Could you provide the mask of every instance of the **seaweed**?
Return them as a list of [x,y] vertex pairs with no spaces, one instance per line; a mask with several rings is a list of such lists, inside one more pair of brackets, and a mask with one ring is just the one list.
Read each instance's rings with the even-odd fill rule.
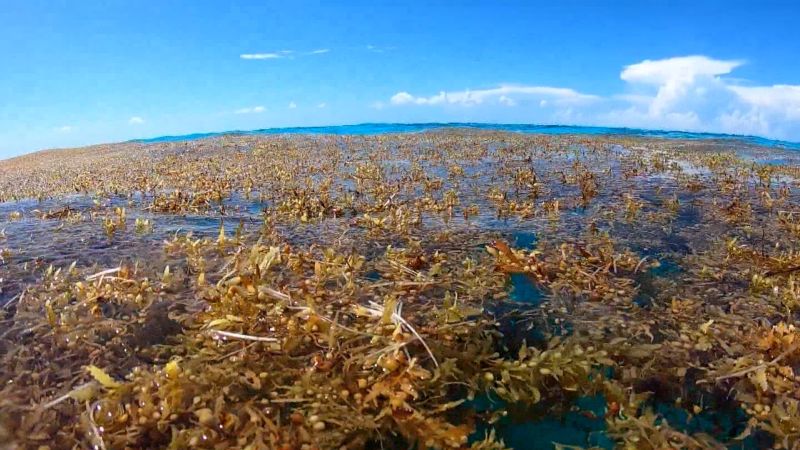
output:
[[800,444],[798,307],[800,252],[794,238],[800,233],[796,168],[777,157],[761,164],[746,155],[764,149],[615,136],[539,136],[469,129],[411,134],[363,136],[228,136],[183,143],[127,143],[62,151],[55,166],[49,153],[2,163],[0,275],[5,302],[0,309],[0,440],[13,448],[437,448],[503,449],[512,447],[573,448],[794,448]]

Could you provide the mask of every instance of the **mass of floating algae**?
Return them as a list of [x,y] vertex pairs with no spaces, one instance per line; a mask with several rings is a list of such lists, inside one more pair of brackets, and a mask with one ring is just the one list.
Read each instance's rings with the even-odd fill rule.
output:
[[721,142],[642,139],[625,137],[543,136],[483,131],[454,131],[370,136],[232,136],[195,141],[153,144],[130,143],[34,154],[0,163],[0,427],[2,448],[186,448],[245,449],[474,448],[797,448],[800,441],[800,332],[794,324],[800,307],[800,223],[799,166],[789,152]]

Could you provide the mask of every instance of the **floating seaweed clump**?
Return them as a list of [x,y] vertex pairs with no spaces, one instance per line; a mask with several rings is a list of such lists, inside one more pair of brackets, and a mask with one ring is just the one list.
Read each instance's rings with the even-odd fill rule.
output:
[[313,449],[410,448],[498,450],[509,448],[797,448],[800,444],[800,277],[798,169],[779,154],[761,164],[750,155],[781,152],[725,141],[680,141],[608,136],[543,136],[467,130],[364,136],[226,136],[195,141],[151,144],[127,143],[36,154],[0,163],[0,440],[4,448],[176,448]]

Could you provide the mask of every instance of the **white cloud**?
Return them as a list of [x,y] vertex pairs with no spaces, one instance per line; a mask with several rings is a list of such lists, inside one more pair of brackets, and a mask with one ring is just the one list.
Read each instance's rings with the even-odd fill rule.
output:
[[257,53],[253,54],[241,54],[240,57],[241,59],[250,60],[254,60],[273,59],[282,58],[283,55],[277,53]]
[[136,116],[132,116],[128,121],[129,124],[134,125],[139,125],[144,123],[144,119],[142,117]]
[[698,103],[704,101],[703,97],[718,98],[723,84],[719,76],[728,74],[735,68],[744,63],[740,61],[715,60],[704,56],[687,56],[656,60],[646,60],[625,67],[619,77],[632,85],[652,86],[656,88],[656,94],[646,101],[648,116],[655,117],[667,116],[680,117],[679,121],[685,124],[699,120],[699,116],[694,110]]
[[741,133],[756,134],[790,140],[800,140],[800,85],[746,86],[733,85],[728,88],[738,96],[738,102],[720,115],[719,120],[723,131],[734,133]]
[[291,109],[296,109],[297,107],[296,103],[294,101],[290,101],[288,105],[288,108]]
[[716,76],[730,73],[733,69],[742,65],[742,61],[734,60],[730,61],[716,60],[703,56],[694,56],[676,57],[659,60],[647,60],[626,66],[620,75],[621,79],[629,82],[661,85],[680,80],[692,80],[699,76]]
[[304,52],[303,51],[297,52],[290,50],[283,50],[271,52],[259,53],[252,53],[240,54],[240,58],[246,60],[259,60],[280,59],[284,58],[293,59],[296,57],[302,57],[312,55],[322,55],[330,52],[330,49],[326,48],[322,48]]
[[656,60],[647,60],[625,67],[619,75],[635,93],[616,97],[628,105],[600,116],[608,122],[619,125],[666,129],[678,129],[745,134],[755,134],[783,139],[800,139],[800,86],[786,85],[762,86],[744,86],[726,76],[745,63],[740,60],[719,60],[703,56],[686,56]]
[[327,107],[327,103],[323,102],[322,102],[317,105],[317,108],[325,108]]
[[263,106],[253,106],[255,107],[250,107],[238,109],[239,110],[234,111],[235,114],[255,114],[262,113],[267,109]]
[[584,103],[599,99],[595,96],[580,93],[572,89],[543,86],[505,85],[494,88],[477,90],[453,91],[449,92],[441,91],[435,95],[427,97],[418,97],[404,91],[399,92],[390,98],[390,103],[394,105],[446,105],[473,106],[488,103],[498,103],[508,106],[517,105],[517,99],[526,98],[547,99],[559,104]]
[[498,99],[499,103],[500,103],[507,106],[516,106],[516,101],[511,98],[506,96],[507,95],[501,95]]
[[251,60],[257,60],[276,59],[290,57],[294,52],[291,50],[282,50],[276,52],[258,53],[254,53],[240,54],[240,59]]
[[62,133],[68,133],[72,131],[73,131],[73,127],[68,125],[63,125],[65,126],[62,126],[54,128],[54,131]]
[[397,105],[409,104],[410,103],[424,104],[428,101],[425,99],[417,99],[409,93],[402,91],[404,92],[399,92],[392,96],[390,100],[391,103]]
[[731,86],[730,89],[738,95],[743,100],[751,105],[776,112],[783,115],[789,120],[800,120],[800,85],[775,85],[771,86],[758,86],[754,87],[738,86]]
[[745,61],[716,59],[706,56],[694,55],[639,62],[620,68],[619,78],[625,83],[625,92],[603,97],[588,94],[566,87],[515,85],[508,84],[486,89],[455,91],[444,91],[428,96],[415,95],[406,91],[399,91],[386,102],[373,103],[373,108],[379,109],[389,105],[409,107],[464,107],[463,112],[453,113],[459,118],[502,118],[513,121],[538,123],[586,124],[672,130],[701,131],[759,135],[773,138],[800,141],[800,85],[782,84],[767,86],[753,85],[730,76]]
[[391,51],[397,48],[394,46],[383,46],[367,45],[366,48],[368,51],[376,53],[382,53],[387,51]]

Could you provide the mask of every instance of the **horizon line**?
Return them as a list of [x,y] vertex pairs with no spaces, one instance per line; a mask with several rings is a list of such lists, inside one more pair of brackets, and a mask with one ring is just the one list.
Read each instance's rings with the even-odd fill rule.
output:
[[[276,126],[252,129],[239,129],[219,131],[198,132],[183,134],[169,134],[144,138],[138,138],[115,142],[92,144],[85,146],[102,145],[108,145],[120,143],[153,143],[160,139],[170,139],[174,137],[174,141],[189,140],[194,140],[227,135],[236,135],[259,134],[263,132],[287,130],[285,134],[337,134],[335,133],[305,133],[301,131],[294,132],[290,130],[308,130],[334,128],[373,126],[425,126],[447,128],[480,128],[488,130],[495,129],[499,131],[518,132],[514,130],[504,130],[500,127],[574,128],[616,130],[623,131],[667,134],[672,133],[683,133],[688,135],[713,137],[734,140],[757,140],[781,145],[794,149],[800,149],[800,141],[793,141],[773,138],[757,135],[674,129],[668,129],[616,126],[536,123],[524,122],[374,122],[344,123],[346,124]],[[373,134],[394,133],[404,133],[408,131],[387,131]],[[621,135],[625,133],[597,133],[601,135]],[[669,136],[660,136],[667,139],[679,139],[687,137],[670,138]],[[642,137],[659,137],[659,136],[642,134]],[[586,134],[579,132],[569,133],[577,135]]]
[[[615,126],[535,123],[522,122],[514,123],[478,122],[363,122],[332,125],[318,125],[269,127],[244,130],[240,129],[217,131],[198,132],[183,134],[169,134],[109,142],[100,142],[74,147],[48,147],[0,159],[1,162],[42,152],[86,148],[97,146],[130,143],[140,143],[144,144],[170,141],[175,142],[196,140],[229,135],[268,134],[340,134],[338,133],[321,133],[297,131],[291,130],[310,130],[332,128],[375,126],[394,126],[444,128],[471,128],[512,132],[521,132],[521,130],[506,130],[501,127],[575,128],[605,130],[610,130],[610,132],[596,133],[596,135],[638,135],[644,137],[670,139],[711,139],[718,138],[732,140],[750,141],[762,145],[800,150],[800,141],[793,141],[769,138],[764,136],[703,131]],[[407,131],[399,130],[378,132],[370,134],[421,132],[426,130]],[[669,133],[683,133],[691,136],[669,137]],[[573,133],[563,133],[577,135],[588,134],[577,131]],[[613,131],[624,131],[628,133],[617,133]],[[528,134],[537,134],[534,130]]]

